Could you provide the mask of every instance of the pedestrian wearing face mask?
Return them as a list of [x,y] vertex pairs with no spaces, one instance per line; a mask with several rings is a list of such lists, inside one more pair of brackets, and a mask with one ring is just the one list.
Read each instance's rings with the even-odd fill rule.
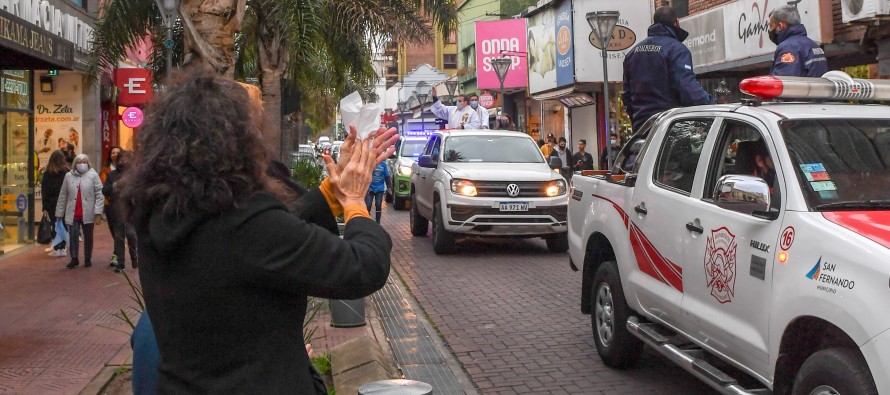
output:
[[793,5],[784,5],[773,10],[769,16],[769,38],[777,47],[770,75],[780,76],[820,77],[828,71],[827,62],[823,49],[814,41],[808,37],[805,26],[800,23],[800,17],[797,7]]
[[470,96],[466,95],[459,95],[456,106],[446,106],[442,104],[437,96],[433,96],[433,104],[429,110],[439,118],[446,120],[449,129],[479,129],[481,125],[479,117],[476,111],[469,106]]
[[102,184],[98,173],[92,169],[88,156],[84,154],[78,154],[74,159],[74,168],[66,174],[59,196],[56,208],[56,218],[63,218],[69,229],[69,253],[71,260],[66,267],[72,269],[79,266],[79,236],[83,230],[84,254],[84,267],[90,267],[92,253],[94,224],[102,215],[104,203],[104,196],[102,192]]
[[480,120],[482,130],[483,129],[489,129],[489,113],[488,109],[483,106],[479,103],[479,98],[477,94],[473,93],[470,97],[470,107],[475,110]]
[[648,29],[648,37],[628,51],[623,64],[624,74],[624,91],[621,96],[626,109],[631,118],[634,132],[638,131],[648,118],[657,113],[677,107],[710,104],[714,103],[714,98],[700,86],[693,71],[691,52],[682,42],[688,37],[688,32],[681,28],[676,14],[669,5],[657,8],[653,16],[653,24]]
[[[619,140],[617,134],[611,133],[609,143],[611,147],[611,158],[613,163],[618,154],[620,147]],[[600,170],[609,170],[609,166],[608,155],[609,150],[603,149],[599,162],[599,166]]]

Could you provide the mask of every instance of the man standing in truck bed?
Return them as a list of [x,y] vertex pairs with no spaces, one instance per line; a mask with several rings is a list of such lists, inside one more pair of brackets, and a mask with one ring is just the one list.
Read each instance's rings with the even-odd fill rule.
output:
[[823,49],[815,42],[807,36],[806,28],[801,23],[798,9],[793,5],[784,5],[773,10],[769,16],[769,38],[777,47],[774,56],[773,65],[770,74],[780,76],[820,77],[828,71],[827,62]]
[[649,117],[659,112],[677,107],[710,104],[714,103],[714,98],[702,89],[693,72],[691,52],[682,42],[688,37],[688,32],[680,28],[678,19],[674,11],[668,5],[656,9],[653,19],[654,23],[648,28],[648,37],[628,52],[624,62],[624,90],[622,99],[631,118],[635,133]]

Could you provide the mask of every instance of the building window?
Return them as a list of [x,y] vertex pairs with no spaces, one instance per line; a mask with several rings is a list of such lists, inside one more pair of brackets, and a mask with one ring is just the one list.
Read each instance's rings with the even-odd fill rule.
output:
[[443,57],[443,65],[445,69],[456,69],[457,67],[457,54],[444,54]]
[[471,68],[475,68],[475,45],[471,45],[463,50],[464,58],[466,62],[462,67]]
[[445,38],[445,43],[448,44],[456,44],[457,42],[457,32],[454,30],[452,30],[449,35]]
[[84,0],[68,0],[72,3],[82,8],[85,8],[84,4]]

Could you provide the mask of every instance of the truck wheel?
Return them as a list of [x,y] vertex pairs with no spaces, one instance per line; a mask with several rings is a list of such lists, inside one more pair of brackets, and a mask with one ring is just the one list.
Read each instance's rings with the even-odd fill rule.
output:
[[550,236],[545,238],[548,249],[550,252],[559,253],[565,253],[568,249],[568,242],[567,233],[561,233],[556,235]]
[[622,369],[635,365],[641,355],[643,345],[642,341],[633,336],[627,329],[626,324],[631,311],[626,302],[618,271],[616,261],[607,261],[602,263],[595,274],[591,290],[591,300],[593,304],[593,311],[591,317],[594,341],[599,355],[605,364],[610,367]]
[[411,232],[412,236],[424,236],[428,233],[429,223],[427,219],[421,216],[417,210],[416,198],[416,194],[411,194],[411,207],[409,212],[409,216]]
[[437,254],[446,254],[450,252],[454,246],[455,238],[453,234],[445,229],[445,227],[442,212],[439,202],[435,202],[434,207],[433,232],[432,237],[434,252]]
[[406,198],[401,197],[397,196],[393,196],[393,206],[395,210],[404,210],[405,208],[406,202]]
[[866,362],[858,351],[850,348],[829,348],[815,353],[805,360],[795,378],[792,395],[831,395],[838,394],[843,395],[852,394],[877,395],[878,391]]

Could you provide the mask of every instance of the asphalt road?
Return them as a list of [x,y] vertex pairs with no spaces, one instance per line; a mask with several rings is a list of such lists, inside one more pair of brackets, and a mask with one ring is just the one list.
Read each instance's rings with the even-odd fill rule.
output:
[[383,224],[393,238],[393,267],[421,306],[431,323],[441,333],[444,342],[458,359],[478,389],[484,394],[715,394],[709,387],[648,348],[638,368],[621,371],[605,367],[598,357],[592,336],[590,317],[579,312],[581,272],[573,272],[568,266],[568,254],[549,253],[542,239],[466,239],[459,242],[453,254],[440,256],[433,253],[430,236],[414,237],[410,235],[408,211],[396,211],[390,206],[384,208]]

